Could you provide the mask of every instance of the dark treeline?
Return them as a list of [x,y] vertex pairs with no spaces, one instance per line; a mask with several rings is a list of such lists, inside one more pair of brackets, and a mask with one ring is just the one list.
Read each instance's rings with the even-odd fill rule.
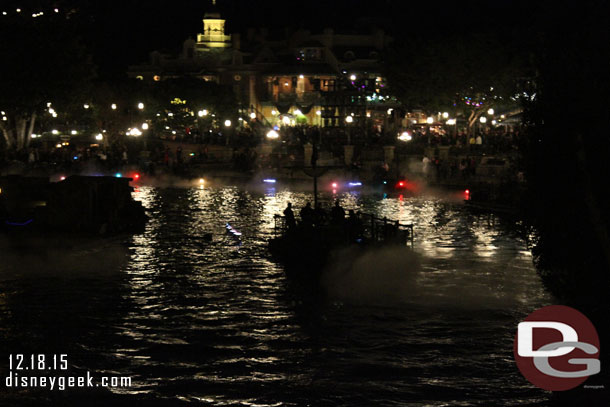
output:
[[[564,8],[554,20],[546,22],[537,58],[538,75],[536,80],[537,97],[526,109],[529,145],[524,151],[529,191],[527,216],[538,231],[538,237],[534,243],[533,250],[536,266],[544,281],[561,303],[574,306],[584,312],[596,326],[603,348],[608,345],[610,330],[607,317],[610,302],[608,292],[610,285],[610,241],[609,236],[610,202],[607,190],[610,160],[610,121],[608,69],[610,65],[610,36],[607,22],[608,6],[605,2],[583,2],[577,6]],[[559,392],[556,397],[567,405],[587,404],[587,399],[596,396],[580,389],[569,392]],[[595,380],[600,383],[608,382],[608,373],[602,367],[602,373]],[[602,351],[602,366],[607,365],[607,360]]]

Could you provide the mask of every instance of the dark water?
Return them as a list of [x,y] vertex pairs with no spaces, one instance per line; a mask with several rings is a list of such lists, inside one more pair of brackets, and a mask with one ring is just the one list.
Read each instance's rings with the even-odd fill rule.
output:
[[[530,255],[514,226],[491,217],[471,215],[458,204],[435,198],[404,198],[340,194],[344,206],[415,224],[417,261],[396,252],[379,252],[351,271],[329,271],[329,296],[306,296],[286,279],[282,268],[267,257],[266,242],[273,230],[273,214],[281,212],[288,200],[300,207],[310,195],[286,190],[247,191],[236,187],[164,189],[142,187],[134,193],[153,216],[144,233],[132,237],[106,240],[35,242],[33,253],[3,245],[0,267],[0,338],[4,356],[0,367],[3,379],[8,372],[8,353],[68,353],[70,375],[84,374],[132,376],[131,388],[67,390],[63,391],[8,389],[3,384],[0,405],[219,405],[267,406],[292,405],[432,406],[477,405],[543,405],[550,395],[531,386],[519,373],[512,357],[512,345],[517,323],[535,308],[552,303],[535,272]],[[240,241],[228,235],[224,227],[227,220],[243,233]],[[203,233],[213,233],[212,243],[202,239]]]

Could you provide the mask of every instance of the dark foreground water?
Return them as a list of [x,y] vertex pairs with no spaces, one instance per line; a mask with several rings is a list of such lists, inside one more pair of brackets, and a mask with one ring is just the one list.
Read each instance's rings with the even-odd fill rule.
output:
[[[267,257],[266,242],[273,230],[273,214],[281,212],[288,200],[300,207],[310,195],[278,189],[248,191],[236,187],[165,189],[141,187],[134,193],[152,217],[144,233],[125,238],[83,241],[3,242],[0,265],[0,340],[3,357],[0,367],[3,381],[8,374],[8,354],[68,354],[68,370],[61,375],[131,376],[132,386],[112,389],[94,388],[57,390],[8,388],[2,383],[0,405],[144,405],[278,406],[282,405],[425,406],[479,405],[484,406],[543,405],[550,394],[532,387],[518,372],[511,351],[517,323],[535,308],[552,303],[535,272],[530,255],[514,226],[489,217],[472,215],[458,204],[435,198],[406,198],[339,194],[344,206],[415,224],[417,258],[393,252],[377,253],[348,269],[329,270],[326,277],[328,296],[308,296],[286,279],[282,267]],[[228,235],[224,227],[227,220],[243,233],[240,241]],[[212,243],[203,239],[203,233],[213,233]]]

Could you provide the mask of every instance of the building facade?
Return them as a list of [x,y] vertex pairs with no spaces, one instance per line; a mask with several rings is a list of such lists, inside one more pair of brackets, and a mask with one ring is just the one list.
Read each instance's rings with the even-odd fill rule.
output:
[[246,33],[225,34],[225,21],[217,11],[205,13],[203,20],[203,32],[184,41],[180,55],[155,51],[151,53],[149,62],[129,67],[128,76],[147,81],[161,81],[171,78],[194,77],[231,86],[242,107],[259,120],[271,126],[307,124],[328,127],[380,127],[387,123],[391,111],[400,105],[389,93],[382,72],[384,52],[392,39],[379,29],[364,33],[339,33],[330,28],[316,34],[303,29],[273,33],[266,29],[249,29]]

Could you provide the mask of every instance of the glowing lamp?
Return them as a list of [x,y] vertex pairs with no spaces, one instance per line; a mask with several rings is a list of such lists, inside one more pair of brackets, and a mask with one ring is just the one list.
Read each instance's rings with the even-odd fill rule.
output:
[[117,178],[121,178],[122,176],[122,174],[118,172],[116,174],[115,172],[115,177]]
[[137,180],[140,178],[140,174],[136,173],[133,175],[133,177],[136,181]]
[[276,183],[276,180],[274,179],[263,179],[264,184],[265,183],[269,183],[274,184]]
[[271,130],[267,133],[266,137],[269,139],[277,139],[279,138],[279,134],[274,130]]
[[338,187],[338,184],[335,182],[331,184],[332,188],[335,189]]

